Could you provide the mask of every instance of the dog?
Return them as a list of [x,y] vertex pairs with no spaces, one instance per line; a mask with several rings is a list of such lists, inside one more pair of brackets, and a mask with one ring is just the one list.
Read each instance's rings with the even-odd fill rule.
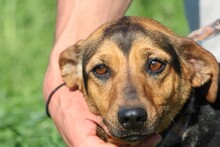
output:
[[90,35],[87,39],[78,41],[75,45],[71,46],[60,55],[59,63],[63,79],[66,85],[72,90],[78,89],[82,91],[92,113],[101,116],[103,119],[102,125],[98,125],[97,130],[98,136],[107,142],[119,145],[136,145],[152,135],[157,134],[161,134],[163,138],[159,146],[215,146],[220,144],[220,114],[217,110],[219,106],[215,104],[217,100],[219,72],[219,66],[214,56],[192,40],[184,37],[179,36],[158,22],[152,19],[137,17],[124,17],[119,20],[114,22],[109,22],[101,26]]

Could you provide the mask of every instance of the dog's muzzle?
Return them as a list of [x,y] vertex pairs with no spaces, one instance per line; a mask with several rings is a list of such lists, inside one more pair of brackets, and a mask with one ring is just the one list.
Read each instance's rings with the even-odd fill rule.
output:
[[145,122],[147,121],[147,114],[145,110],[146,109],[141,108],[137,107],[139,108],[121,108],[118,113],[118,120],[121,126],[128,132],[129,132],[128,134],[122,137],[120,138],[128,142],[137,142],[145,139],[148,136],[145,134],[139,134],[138,132],[142,130]]
[[147,115],[146,111],[142,108],[131,108],[129,109],[127,108],[123,108],[119,110],[118,115],[118,120],[119,122],[122,126],[124,128],[127,130],[135,131],[140,129],[144,126],[143,125],[147,119]]

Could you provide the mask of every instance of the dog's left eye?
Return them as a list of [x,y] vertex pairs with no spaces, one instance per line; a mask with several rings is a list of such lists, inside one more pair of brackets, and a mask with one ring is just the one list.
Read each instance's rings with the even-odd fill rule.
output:
[[163,61],[157,59],[153,59],[151,60],[150,60],[148,64],[148,68],[149,72],[153,73],[157,73],[155,74],[162,72],[164,70],[166,63]]
[[100,78],[105,79],[109,78],[110,74],[110,70],[109,69],[106,65],[102,64],[100,65],[98,65],[93,68],[93,72],[96,77]]

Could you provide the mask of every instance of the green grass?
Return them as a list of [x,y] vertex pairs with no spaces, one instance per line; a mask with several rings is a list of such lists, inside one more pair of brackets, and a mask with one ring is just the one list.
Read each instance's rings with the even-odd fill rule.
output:
[[[44,103],[42,97],[42,83],[45,71],[47,66],[49,53],[52,47],[55,21],[56,0],[51,0],[47,1],[43,0],[0,0],[0,147],[40,147],[48,147],[65,146],[55,128],[51,120],[45,116],[44,107]],[[186,24],[182,6],[182,1],[170,0],[135,0],[125,15],[133,15],[151,17],[161,22],[176,32],[181,35],[186,35],[188,30]]]

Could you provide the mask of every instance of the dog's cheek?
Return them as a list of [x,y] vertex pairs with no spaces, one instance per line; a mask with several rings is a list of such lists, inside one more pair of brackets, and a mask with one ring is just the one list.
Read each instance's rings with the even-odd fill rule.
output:
[[106,112],[108,108],[108,104],[109,102],[106,96],[110,94],[107,94],[108,90],[106,90],[106,86],[101,84],[99,81],[98,83],[96,78],[95,80],[91,75],[88,80],[88,86],[85,91],[86,97],[87,102],[91,111],[96,114],[99,115],[103,116]]
[[155,94],[156,96],[155,104],[158,114],[159,115],[154,117],[160,117],[159,120],[156,130],[159,132],[161,132],[166,129],[169,125],[174,119],[177,113],[179,112],[183,105],[186,101],[190,93],[189,84],[188,84],[178,75],[174,71],[170,70],[168,75],[163,82],[160,82]]
[[97,100],[99,97],[98,98],[98,93],[96,92],[98,92],[96,87],[95,86],[94,87],[92,83],[91,85],[89,81],[88,83],[88,86],[84,93],[86,93],[83,95],[87,95],[85,97],[88,105],[91,112],[97,115],[100,115],[100,109],[98,103],[97,105]]

